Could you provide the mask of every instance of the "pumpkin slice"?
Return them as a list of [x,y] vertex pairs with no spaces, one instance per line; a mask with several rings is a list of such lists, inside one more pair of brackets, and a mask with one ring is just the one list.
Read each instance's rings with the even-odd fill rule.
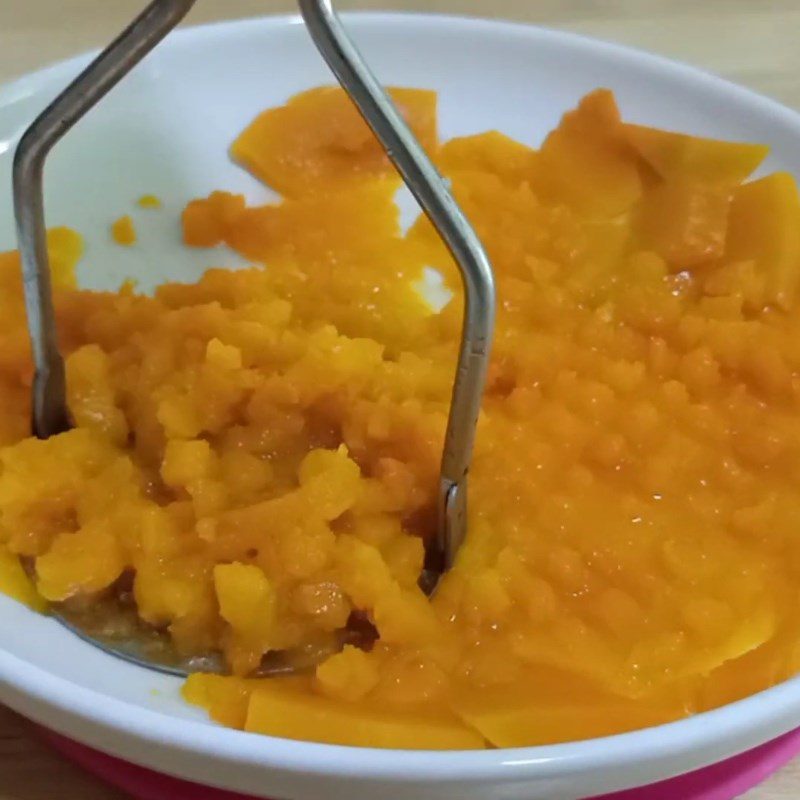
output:
[[723,141],[687,135],[634,124],[624,124],[623,129],[625,138],[641,157],[664,179],[684,179],[707,184],[737,185],[750,176],[767,156],[770,150],[767,145]]
[[765,279],[765,301],[785,309],[793,306],[800,278],[800,196],[795,179],[789,173],[776,173],[767,177],[740,187],[734,193],[729,223],[729,232],[725,257],[728,262],[752,260]]
[[[394,169],[385,153],[350,100],[341,88],[321,87],[295,95],[286,105],[261,113],[232,145],[231,155],[271,188],[289,197],[365,179],[395,176]],[[390,88],[389,93],[399,110],[426,150],[433,156],[437,146],[437,95],[434,91],[406,88]]]
[[360,705],[334,701],[327,698],[310,696],[277,681],[266,681],[251,695],[245,727],[247,731],[285,738],[343,745],[398,749],[456,750],[481,749],[485,747],[484,739],[456,718],[445,713],[415,714],[394,710],[380,711]]
[[730,205],[730,192],[727,188],[704,185],[680,179],[664,182],[649,190],[642,203],[640,223],[644,248],[655,251],[677,271],[689,269],[719,258],[724,254]]
[[641,196],[642,184],[637,156],[622,137],[622,122],[612,93],[607,90],[597,90],[583,99],[577,109],[565,115],[559,127],[548,136],[541,149],[537,163],[537,179],[535,185],[549,199],[563,203],[590,217],[611,217],[627,212]]

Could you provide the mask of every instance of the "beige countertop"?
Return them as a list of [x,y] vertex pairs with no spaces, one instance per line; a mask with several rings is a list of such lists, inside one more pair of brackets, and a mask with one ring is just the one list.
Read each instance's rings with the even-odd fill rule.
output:
[[[800,29],[800,0],[490,0],[339,0],[340,8],[393,9],[471,14],[527,21],[635,45],[709,69],[800,108],[800,50],[797,46],[797,33]],[[145,4],[145,0],[0,0],[0,81],[108,41]],[[0,800],[121,800],[122,795],[101,785],[51,753],[38,742],[26,722],[0,706]],[[295,0],[199,0],[187,24],[260,14],[294,11]],[[800,796],[800,761],[748,796],[745,800],[797,800]]]

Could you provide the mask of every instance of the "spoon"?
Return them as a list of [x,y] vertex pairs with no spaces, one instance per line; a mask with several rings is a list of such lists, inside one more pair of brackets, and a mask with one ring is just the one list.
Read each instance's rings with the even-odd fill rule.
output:
[[[461,341],[437,489],[437,530],[426,544],[425,563],[418,585],[431,597],[445,573],[451,568],[466,534],[467,477],[486,377],[495,317],[495,290],[491,266],[480,241],[433,164],[365,62],[337,16],[331,0],[298,0],[301,14],[316,47],[381,144],[459,266],[465,297]],[[51,148],[159,43],[188,13],[196,0],[155,0],[39,115],[22,136],[14,156],[13,193],[28,326],[35,370],[32,392],[32,430],[35,437],[48,438],[72,427],[67,403],[64,361],[58,345],[45,234],[43,194],[43,168]],[[132,599],[111,629],[104,599],[79,610],[62,603],[52,609],[53,616],[81,638],[112,655],[161,672],[183,676],[196,671],[224,672],[224,665],[216,655],[184,661],[172,650],[165,634],[145,628],[136,620]],[[344,629],[323,640],[290,650],[267,653],[256,676],[286,675],[307,670],[350,643],[368,649],[379,635],[364,613],[355,612]],[[35,574],[35,566],[29,562],[25,568]],[[127,624],[117,624],[128,615]]]

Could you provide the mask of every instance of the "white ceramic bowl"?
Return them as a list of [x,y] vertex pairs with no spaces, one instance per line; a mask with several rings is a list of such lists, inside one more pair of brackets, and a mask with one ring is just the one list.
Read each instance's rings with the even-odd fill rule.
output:
[[[79,641],[55,623],[0,596],[0,700],[39,723],[103,751],[170,774],[253,795],[294,800],[351,800],[354,796],[390,800],[567,800],[648,783],[693,769],[750,748],[800,725],[800,679],[725,708],[658,728],[595,741],[516,750],[434,753],[351,749],[272,739],[216,727],[179,699],[179,682],[116,660]],[[88,236],[89,250],[80,276],[86,286],[115,288],[125,276],[137,276],[145,287],[165,277],[191,279],[212,262],[231,263],[227,254],[182,249],[175,217],[185,201],[219,187],[243,191],[256,200],[268,193],[226,159],[227,145],[259,109],[282,102],[297,91],[332,80],[297,18],[267,18],[188,30],[174,35],[57,148],[46,174],[48,223],[73,225]],[[710,135],[771,143],[774,152],[767,167],[800,172],[800,115],[710,75],[645,54],[565,34],[506,24],[434,16],[352,15],[347,24],[380,77],[389,83],[433,87],[441,92],[441,127],[445,137],[496,128],[526,141],[537,142],[584,92],[601,85],[615,89],[627,119]],[[88,60],[80,57],[24,78],[0,90],[0,250],[13,247],[9,180],[13,146],[28,121]],[[140,231],[140,246],[127,250],[109,244],[108,225],[118,214],[133,213]],[[148,191],[167,201],[161,213],[134,209],[134,199]]]

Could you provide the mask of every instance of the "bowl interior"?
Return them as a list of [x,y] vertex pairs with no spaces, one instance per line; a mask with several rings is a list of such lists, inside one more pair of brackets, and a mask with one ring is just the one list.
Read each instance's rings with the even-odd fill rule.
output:
[[[236,264],[235,256],[225,251],[190,251],[181,247],[177,217],[186,201],[219,188],[243,192],[252,200],[266,200],[270,193],[227,159],[228,144],[259,110],[280,103],[299,90],[333,81],[297,19],[271,18],[189,30],[175,35],[153,54],[56,148],[46,170],[47,224],[72,226],[84,233],[89,247],[78,276],[85,287],[111,289],[132,276],[146,289],[166,279],[193,280],[207,267]],[[496,128],[528,143],[537,143],[584,93],[600,85],[614,89],[626,119],[712,136],[766,142],[774,148],[765,170],[786,169],[800,175],[800,118],[786,109],[711,77],[650,56],[566,35],[509,25],[423,16],[355,15],[349,19],[352,32],[380,78],[387,84],[432,87],[440,92],[441,133],[445,138]],[[178,681],[122,663],[95,650],[53,623],[0,596],[0,698],[60,729],[116,752],[124,741],[108,732],[124,728],[140,742],[150,737],[168,750],[178,747],[187,757],[170,761],[170,770],[248,791],[277,791],[269,782],[257,784],[256,777],[284,752],[261,737],[246,737],[211,726],[199,712],[180,702]],[[679,770],[666,758],[685,751],[690,740],[706,744],[684,762],[687,769],[784,732],[800,705],[800,691],[792,685],[768,708],[718,735],[721,724],[692,721],[667,727],[658,740],[631,734],[652,760],[650,771],[635,775],[611,770],[594,788],[606,790],[658,778]],[[10,181],[13,147],[30,119],[88,60],[82,57],[25,78],[0,90],[0,251],[14,247]],[[508,761],[530,768],[531,759],[544,763],[576,764],[575,775],[630,749],[627,745],[601,753],[585,744],[522,752],[519,759],[484,753],[469,763],[521,779]],[[193,764],[204,743],[213,754],[234,753],[249,777],[223,775]],[[110,241],[109,224],[127,212],[133,216],[141,239],[135,248],[120,248]],[[161,211],[139,210],[134,201],[144,193],[156,193],[165,203]],[[135,748],[127,738],[128,754],[150,765],[165,768],[146,747]],[[419,755],[418,768],[458,764],[455,756],[426,761]],[[496,789],[483,790],[483,797],[513,797]],[[187,721],[183,726],[163,727],[165,719]],[[553,797],[533,788],[527,797]],[[305,754],[321,752],[309,745]]]

